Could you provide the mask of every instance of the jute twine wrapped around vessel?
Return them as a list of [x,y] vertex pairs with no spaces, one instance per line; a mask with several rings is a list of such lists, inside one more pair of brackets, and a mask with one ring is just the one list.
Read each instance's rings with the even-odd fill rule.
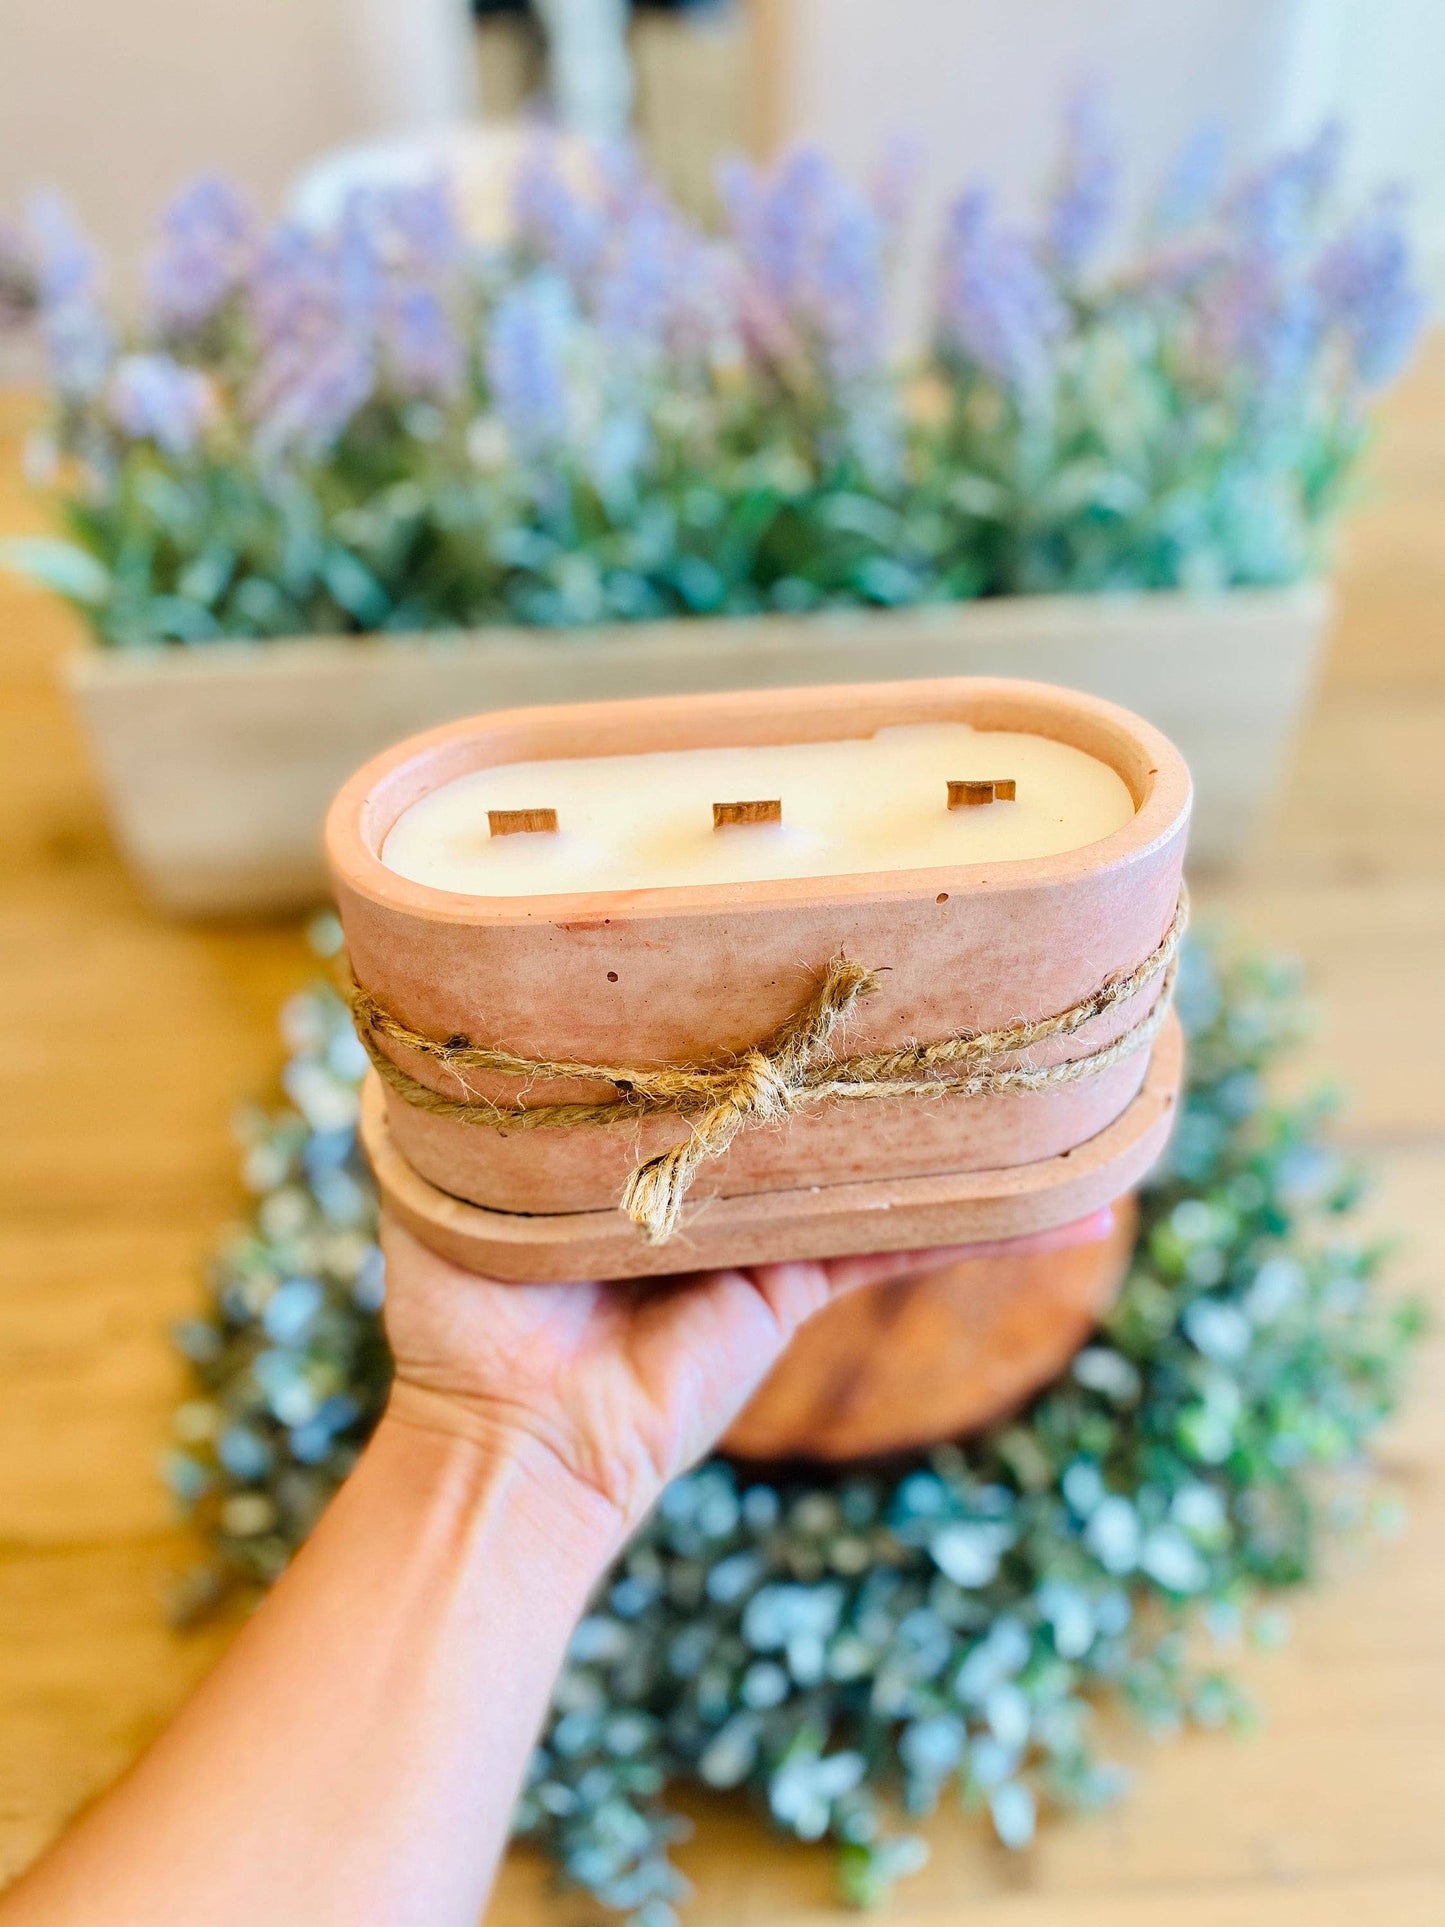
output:
[[[824,1102],[964,1096],[1043,1090],[1092,1077],[1150,1044],[1165,1020],[1171,1002],[1179,947],[1188,919],[1187,893],[1181,891],[1173,921],[1159,945],[1133,969],[1107,977],[1088,996],[1050,1016],[853,1057],[838,1057],[829,1049],[835,1032],[858,1000],[881,988],[881,973],[845,958],[834,959],[813,995],[766,1040],[739,1052],[694,1065],[622,1066],[530,1058],[460,1037],[437,1041],[406,1025],[349,976],[342,983],[360,1039],[383,1082],[409,1105],[447,1120],[509,1131],[628,1124],[650,1115],[671,1114],[690,1120],[690,1134],[674,1147],[639,1164],[627,1182],[620,1205],[650,1243],[665,1242],[676,1229],[684,1199],[700,1164],[723,1153],[743,1128],[777,1121]],[[1090,1021],[1137,998],[1162,978],[1159,994],[1142,1018],[1109,1044],[1082,1056],[1038,1068],[1010,1061],[1034,1045],[1075,1033]],[[614,1095],[597,1101],[530,1105],[497,1102],[468,1086],[467,1071],[496,1073],[524,1080],[581,1079],[609,1084]],[[467,1094],[463,1099],[448,1098],[412,1076],[382,1048],[382,1039],[443,1066]]]

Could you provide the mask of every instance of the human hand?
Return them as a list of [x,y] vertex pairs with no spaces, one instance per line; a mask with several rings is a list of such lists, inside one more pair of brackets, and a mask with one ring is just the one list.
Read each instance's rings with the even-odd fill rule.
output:
[[397,1371],[388,1414],[401,1422],[536,1456],[615,1510],[624,1530],[638,1524],[665,1483],[705,1453],[747,1402],[804,1321],[844,1291],[905,1277],[966,1258],[1060,1248],[1100,1236],[1108,1223],[1106,1212],[1069,1227],[1007,1242],[709,1272],[623,1282],[520,1285],[474,1275],[437,1256],[388,1219],[381,1233],[387,1265],[386,1324]]

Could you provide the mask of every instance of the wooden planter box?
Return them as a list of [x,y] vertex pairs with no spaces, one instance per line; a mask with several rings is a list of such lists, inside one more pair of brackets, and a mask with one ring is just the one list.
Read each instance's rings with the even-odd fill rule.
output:
[[1105,697],[1141,714],[1175,740],[1192,769],[1197,790],[1190,856],[1203,866],[1226,866],[1246,850],[1285,765],[1294,731],[1310,693],[1333,605],[1326,583],[1205,598],[1166,594],[1134,598],[1026,597],[908,611],[681,621],[556,632],[500,628],[451,637],[322,639],[130,653],[88,650],[70,661],[68,683],[91,736],[119,842],[154,901],[181,914],[259,913],[306,907],[326,895],[320,828],[329,798],[354,768],[402,736],[479,710],[612,697],[967,675],[1000,675],[1061,684]]

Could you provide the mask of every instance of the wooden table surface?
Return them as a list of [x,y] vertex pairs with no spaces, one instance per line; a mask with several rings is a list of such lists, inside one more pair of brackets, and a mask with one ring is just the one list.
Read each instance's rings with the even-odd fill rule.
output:
[[[172,1635],[161,1616],[166,1581],[188,1558],[155,1469],[182,1380],[166,1341],[169,1323],[197,1302],[201,1266],[220,1226],[241,1207],[228,1122],[238,1099],[270,1089],[278,1066],[276,1007],[312,968],[296,926],[188,929],[150,915],[112,852],[79,739],[53,679],[74,624],[40,594],[0,577],[0,1367],[0,1881],[27,1863],[156,1729],[217,1651],[222,1634]],[[1135,1795],[1109,1817],[1052,1824],[1029,1858],[1007,1857],[955,1815],[933,1826],[933,1861],[884,1915],[915,1927],[1047,1927],[1351,1926],[1363,1911],[1402,1927],[1440,1927],[1445,1907],[1445,1349],[1427,1345],[1410,1405],[1385,1446],[1412,1520],[1403,1540],[1336,1554],[1331,1583],[1295,1602],[1292,1644],[1245,1667],[1266,1713],[1258,1736],[1122,1743],[1141,1770]],[[1353,1092],[1343,1134],[1380,1172],[1374,1215],[1407,1234],[1395,1279],[1445,1304],[1445,600],[1445,341],[1437,340],[1391,405],[1368,497],[1350,529],[1339,635],[1284,801],[1247,875],[1214,892],[1245,932],[1304,955],[1324,1013],[1312,1058]],[[777,1926],[835,1918],[825,1855],[780,1845],[736,1806],[708,1805],[682,1864],[695,1882],[694,1927]],[[556,1897],[536,1860],[513,1857],[489,1918],[500,1927],[576,1923],[590,1916],[580,1899]],[[0,398],[0,529],[42,523],[20,477],[19,446],[29,407]]]

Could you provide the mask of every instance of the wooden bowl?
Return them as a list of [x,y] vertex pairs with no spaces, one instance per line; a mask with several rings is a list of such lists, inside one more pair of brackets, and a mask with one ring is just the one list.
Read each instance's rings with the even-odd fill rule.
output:
[[[459,1036],[536,1058],[650,1064],[693,1061],[760,1042],[801,1005],[835,956],[886,969],[884,988],[851,1011],[841,1043],[851,1053],[989,1027],[1066,1008],[1155,950],[1176,912],[1190,803],[1190,778],[1177,750],[1153,727],[1116,706],[1065,690],[991,678],[593,703],[482,716],[413,738],[363,767],[340,792],[327,819],[327,849],[356,980],[407,1026],[439,1041]],[[848,739],[888,725],[948,720],[1055,737],[1111,764],[1134,796],[1137,814],[1110,837],[1054,857],[891,873],[525,898],[483,898],[440,891],[396,875],[379,857],[387,832],[417,798],[471,770],[512,761],[713,745]],[[1148,1052],[1140,1051],[1092,1077],[1038,1091],[912,1102],[830,1105],[742,1135],[696,1176],[696,1201],[1010,1169],[1058,1157],[1092,1139],[1126,1111],[1144,1081]],[[612,1210],[635,1163],[683,1140],[687,1122],[664,1114],[624,1130],[595,1126],[507,1132],[433,1115],[386,1091],[390,1144],[436,1192],[495,1213],[551,1215]],[[1020,1057],[1042,1065],[1093,1051],[1139,1022],[1159,987]],[[608,1099],[612,1087],[580,1081],[527,1082],[469,1073],[473,1088],[507,1103]],[[386,1042],[385,1051],[418,1081],[455,1098],[457,1083],[436,1060]]]
[[1137,1206],[1128,1197],[1116,1205],[1111,1225],[1090,1241],[1052,1252],[974,1259],[854,1292],[830,1305],[802,1328],[771,1375],[725,1436],[722,1449],[738,1457],[769,1461],[796,1459],[839,1461],[876,1457],[966,1435],[1008,1414],[1059,1374],[1112,1304],[1128,1272],[1137,1226]]

